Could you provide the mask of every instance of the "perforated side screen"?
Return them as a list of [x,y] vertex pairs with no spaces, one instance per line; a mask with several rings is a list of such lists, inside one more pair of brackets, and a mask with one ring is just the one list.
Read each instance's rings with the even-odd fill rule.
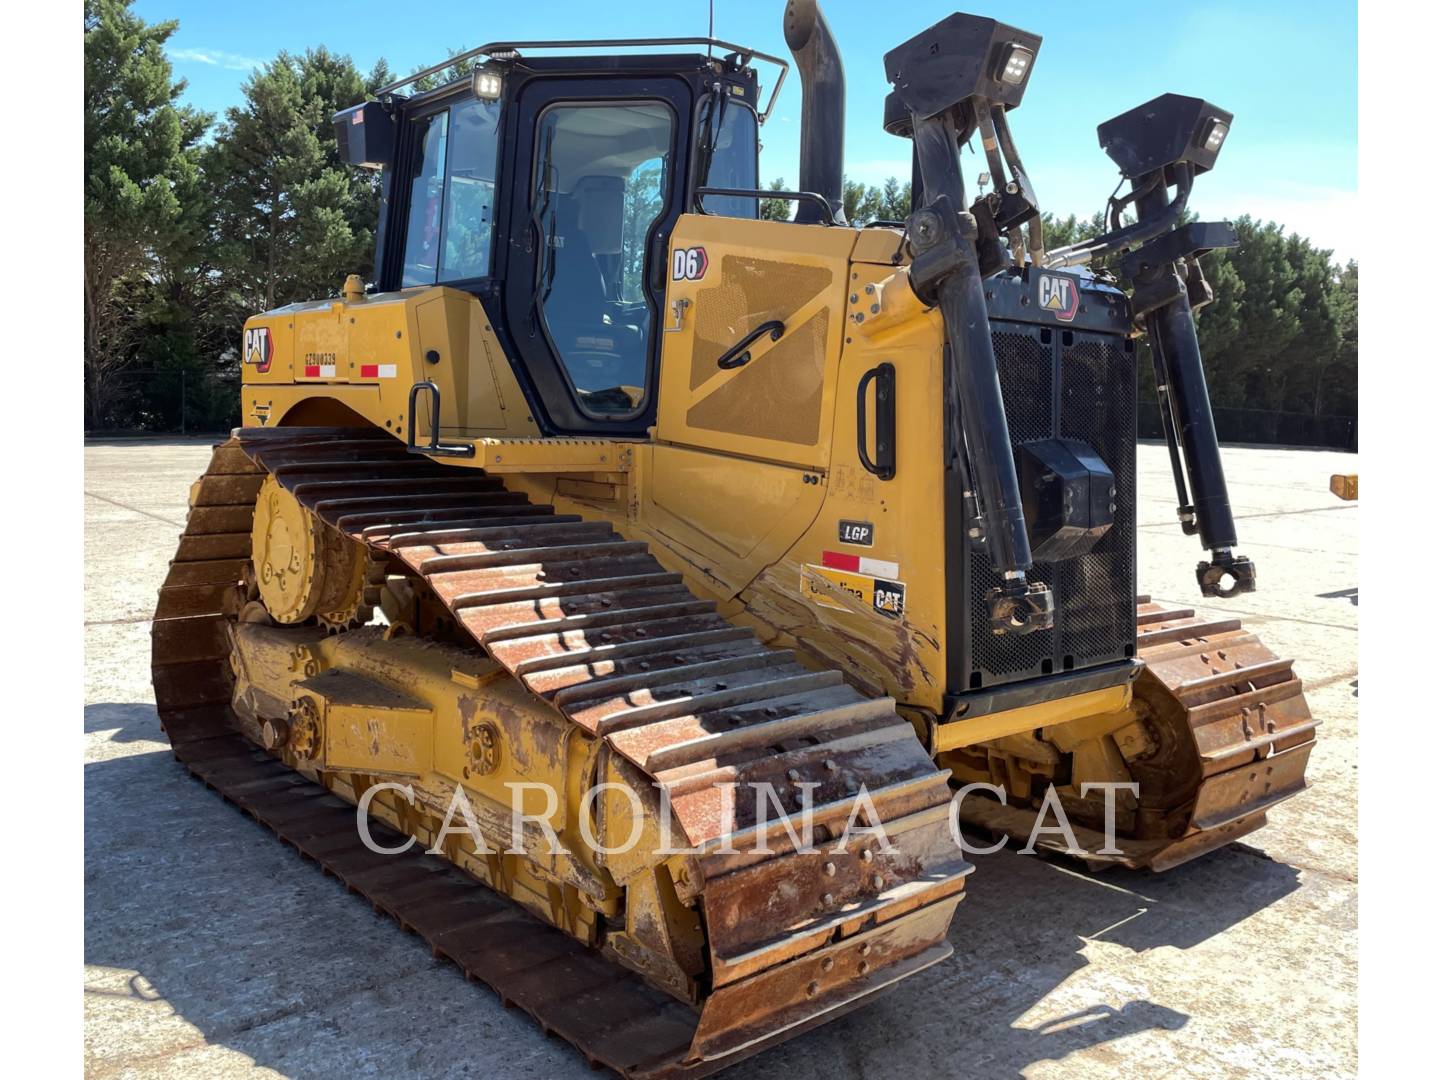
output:
[[716,360],[753,329],[774,318],[793,324],[796,313],[831,285],[834,276],[829,269],[726,254],[721,260],[717,283],[701,289],[696,296],[695,337],[690,376],[692,393],[709,381],[716,385],[687,411],[686,424],[698,429],[811,445],[819,438],[829,310],[824,306],[790,329],[785,338],[729,379],[717,378]]
[[1030,578],[1050,585],[1055,598],[1056,618],[1053,630],[1022,635],[995,635],[989,630],[986,594],[999,584],[984,546],[972,545],[968,556],[969,602],[970,689],[1112,662],[1134,654],[1136,360],[1132,345],[1120,336],[995,320],[992,334],[1012,446],[1053,437],[1075,438],[1090,444],[1116,477],[1116,522],[1090,553],[1057,563],[1035,563]]

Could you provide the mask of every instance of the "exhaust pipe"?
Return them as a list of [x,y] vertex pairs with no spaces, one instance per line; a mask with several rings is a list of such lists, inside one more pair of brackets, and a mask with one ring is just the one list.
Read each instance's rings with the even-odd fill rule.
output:
[[[833,36],[815,0],[787,0],[784,21],[785,40],[794,58],[802,86],[802,121],[800,145],[799,190],[819,194],[830,204],[837,221],[844,222],[843,203],[845,87],[843,68]],[[794,219],[798,223],[816,223],[821,219],[817,209],[801,202]]]

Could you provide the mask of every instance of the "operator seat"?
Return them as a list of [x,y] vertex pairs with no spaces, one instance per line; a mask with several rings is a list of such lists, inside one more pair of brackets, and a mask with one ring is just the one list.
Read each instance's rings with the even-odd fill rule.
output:
[[557,196],[552,254],[552,286],[546,302],[547,319],[553,326],[558,323],[569,326],[594,328],[597,334],[605,324],[610,306],[601,270],[594,257],[589,238],[579,225],[580,208],[572,195]]
[[551,288],[544,304],[546,324],[556,349],[577,388],[588,392],[635,384],[639,370],[639,382],[643,383],[645,337],[642,328],[619,321],[620,309],[607,294],[604,277],[587,235],[580,225],[580,207],[573,195],[561,195],[556,197]]

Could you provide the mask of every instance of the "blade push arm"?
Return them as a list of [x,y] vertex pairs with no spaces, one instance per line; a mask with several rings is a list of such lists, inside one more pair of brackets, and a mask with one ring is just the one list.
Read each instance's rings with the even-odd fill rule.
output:
[[[940,308],[947,338],[947,378],[959,397],[961,430],[989,557],[1002,584],[987,597],[991,627],[995,633],[1024,633],[1053,626],[1053,597],[1047,585],[1027,580],[1032,556],[994,352],[982,277],[998,268],[980,255],[981,226],[967,209],[959,156],[960,140],[979,125],[989,148],[996,143],[992,110],[1018,105],[1040,38],[990,20],[954,14],[885,56],[887,77],[895,88],[886,104],[887,130],[913,138],[923,193],[907,225],[914,257],[910,270],[910,283],[921,300]],[[1011,200],[989,224],[991,231],[1014,229],[1038,214],[1019,169]]]
[[[1203,596],[1228,597],[1256,589],[1255,567],[1249,559],[1234,553],[1237,538],[1196,330],[1194,312],[1214,298],[1197,261],[1207,251],[1235,244],[1234,232],[1227,223],[1181,223],[1195,176],[1212,168],[1234,116],[1199,98],[1167,93],[1098,126],[1100,144],[1131,184],[1131,193],[1117,203],[1113,198],[1110,233],[1049,253],[1047,266],[1068,266],[1124,251],[1118,262],[1120,272],[1134,283],[1133,312],[1148,334],[1154,361],[1158,399],[1179,503],[1177,513],[1186,534],[1197,534],[1212,557],[1199,563],[1195,572]],[[1121,227],[1119,208],[1133,201],[1138,221]]]

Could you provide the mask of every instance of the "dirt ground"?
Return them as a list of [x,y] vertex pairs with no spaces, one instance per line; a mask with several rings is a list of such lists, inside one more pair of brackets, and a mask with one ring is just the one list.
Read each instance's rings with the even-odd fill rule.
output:
[[[1278,654],[1294,657],[1322,731],[1310,765],[1311,790],[1279,807],[1262,833],[1163,875],[1117,871],[1098,875],[1010,850],[979,858],[951,931],[956,953],[868,1007],[737,1066],[726,1077],[873,1077],[1350,1076],[1357,1070],[1358,503],[1341,503],[1326,489],[1330,473],[1359,471],[1354,454],[1235,447],[1224,452],[1244,551],[1258,564],[1261,590],[1215,609],[1242,616]],[[207,440],[129,441],[86,447],[85,1058],[91,1076],[394,1075],[574,1078],[592,1075],[582,1059],[457,971],[186,774],[165,749],[149,683],[149,614],[184,517],[188,485],[205,466]],[[1194,606],[1197,544],[1179,533],[1163,446],[1140,447],[1140,586],[1161,600]]]

